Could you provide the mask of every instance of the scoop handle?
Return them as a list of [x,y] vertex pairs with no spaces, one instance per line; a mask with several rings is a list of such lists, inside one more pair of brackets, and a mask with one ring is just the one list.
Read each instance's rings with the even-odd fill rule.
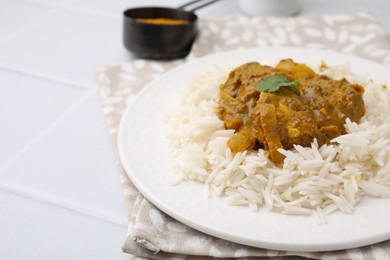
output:
[[216,2],[221,0],[213,0],[209,1],[199,0],[193,0],[178,7],[178,9],[183,9],[192,5],[194,5],[200,3],[200,5],[198,5],[193,8],[187,11],[192,12],[196,10],[200,9]]

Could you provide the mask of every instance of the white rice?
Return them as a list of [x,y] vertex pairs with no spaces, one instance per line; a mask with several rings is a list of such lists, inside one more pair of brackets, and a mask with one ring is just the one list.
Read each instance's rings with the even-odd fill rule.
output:
[[180,180],[194,180],[204,183],[210,191],[224,197],[230,205],[246,205],[255,210],[262,206],[270,210],[286,214],[313,214],[320,224],[326,223],[326,215],[336,211],[351,214],[354,208],[363,196],[388,197],[390,193],[390,98],[389,91],[381,85],[373,83],[368,77],[358,77],[350,73],[346,67],[334,67],[318,73],[322,73],[337,79],[345,77],[351,82],[365,86],[364,100],[366,108],[366,113],[358,124],[346,119],[346,127],[348,134],[337,137],[329,144],[319,147],[315,139],[310,148],[297,145],[291,150],[279,149],[286,156],[283,166],[279,168],[266,158],[264,150],[260,149],[234,154],[227,148],[227,140],[234,134],[234,130],[225,130],[223,122],[215,115],[219,97],[219,85],[225,81],[231,68],[220,69],[201,75],[182,91],[180,103],[166,115],[174,168]]

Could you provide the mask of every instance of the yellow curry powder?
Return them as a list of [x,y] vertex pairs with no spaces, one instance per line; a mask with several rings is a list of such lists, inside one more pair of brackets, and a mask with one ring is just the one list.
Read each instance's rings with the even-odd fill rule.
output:
[[161,25],[179,25],[188,24],[188,22],[187,20],[179,19],[159,18],[137,18],[136,21],[140,23],[152,24]]

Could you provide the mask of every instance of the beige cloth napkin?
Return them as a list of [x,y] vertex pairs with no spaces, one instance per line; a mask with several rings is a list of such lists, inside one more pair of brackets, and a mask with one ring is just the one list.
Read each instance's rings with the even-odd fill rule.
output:
[[197,231],[176,221],[162,212],[142,196],[131,182],[124,171],[119,160],[116,141],[119,122],[124,111],[142,88],[149,82],[171,68],[198,57],[222,51],[252,47],[281,46],[291,46],[320,49],[330,49],[345,53],[350,53],[361,57],[388,64],[390,63],[390,41],[376,18],[365,13],[357,13],[332,16],[287,18],[260,18],[236,17],[202,18],[200,22],[200,33],[190,55],[184,60],[169,62],[162,62],[139,60],[130,61],[124,64],[99,67],[96,71],[104,114],[115,153],[123,187],[129,222],[129,227],[123,246],[123,251],[145,258],[168,259],[223,257],[223,258],[252,257],[296,256],[314,258],[345,259],[351,258],[368,259],[382,259],[390,256],[390,241],[355,249],[327,252],[314,253],[277,251],[250,247],[222,240]]

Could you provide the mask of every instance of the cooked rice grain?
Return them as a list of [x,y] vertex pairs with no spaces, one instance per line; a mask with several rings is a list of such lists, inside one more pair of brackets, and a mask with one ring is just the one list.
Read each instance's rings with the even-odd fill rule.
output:
[[366,107],[366,113],[358,124],[346,119],[346,129],[348,134],[337,137],[329,144],[318,147],[317,140],[313,141],[311,147],[294,146],[292,150],[278,149],[286,157],[281,168],[277,167],[266,158],[264,150],[250,151],[234,154],[227,148],[227,140],[234,134],[234,130],[225,130],[222,122],[216,114],[219,95],[219,84],[225,81],[229,70],[217,70],[192,81],[191,85],[183,89],[180,102],[173,110],[168,112],[166,116],[168,127],[167,135],[171,142],[172,162],[175,171],[182,180],[196,180],[208,186],[208,190],[224,197],[229,205],[246,205],[254,211],[263,206],[276,212],[295,215],[312,214],[320,224],[326,223],[325,216],[338,210],[351,215],[355,206],[363,196],[388,197],[390,193],[390,95],[381,85],[375,84],[367,77],[352,75],[344,65],[318,72],[338,79],[345,77],[350,81],[365,86],[364,100]]

